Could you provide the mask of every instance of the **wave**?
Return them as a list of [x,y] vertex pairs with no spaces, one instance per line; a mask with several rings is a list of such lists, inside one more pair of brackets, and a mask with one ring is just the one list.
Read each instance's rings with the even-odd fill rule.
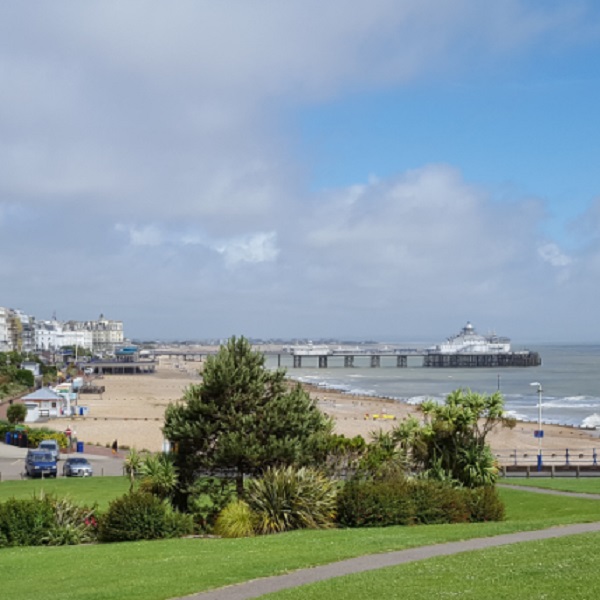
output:
[[585,427],[597,428],[600,427],[600,414],[596,413],[593,414],[585,418],[582,422],[582,426]]

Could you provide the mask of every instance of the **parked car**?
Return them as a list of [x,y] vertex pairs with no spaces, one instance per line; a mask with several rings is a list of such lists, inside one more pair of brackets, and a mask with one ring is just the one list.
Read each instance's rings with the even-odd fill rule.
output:
[[93,475],[93,470],[92,466],[87,459],[80,457],[70,457],[65,460],[62,471],[64,476],[69,477],[76,477],[74,476],[84,477]]
[[54,439],[49,439],[39,442],[38,449],[43,451],[48,452],[52,455],[55,460],[59,460],[60,454],[60,448],[58,442]]
[[42,477],[46,476],[55,477],[57,476],[57,462],[50,452],[38,449],[36,450],[29,450],[26,456],[25,463],[25,471],[27,476],[32,477]]

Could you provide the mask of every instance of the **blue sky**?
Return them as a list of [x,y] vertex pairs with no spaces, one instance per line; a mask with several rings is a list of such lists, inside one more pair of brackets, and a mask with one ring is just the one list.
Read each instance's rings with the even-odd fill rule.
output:
[[396,172],[430,163],[445,163],[455,165],[469,181],[488,187],[499,201],[511,195],[530,195],[542,198],[548,213],[543,229],[569,246],[577,242],[565,230],[573,219],[585,212],[600,190],[600,172],[597,168],[598,154],[598,102],[600,98],[599,66],[600,56],[597,47],[581,44],[557,54],[527,57],[521,62],[502,64],[493,72],[457,73],[438,82],[430,77],[398,88],[352,94],[299,112],[297,133],[303,151],[310,159],[312,189],[351,185],[358,179],[393,176]]
[[0,305],[21,309],[39,318],[94,319],[100,314],[124,321],[126,334],[135,338],[196,339],[242,336],[439,341],[470,321],[482,332],[493,330],[518,342],[600,341],[596,317],[600,275],[600,215],[599,134],[600,6],[593,0],[562,2],[439,0],[222,1],[60,1],[5,4],[0,11]]

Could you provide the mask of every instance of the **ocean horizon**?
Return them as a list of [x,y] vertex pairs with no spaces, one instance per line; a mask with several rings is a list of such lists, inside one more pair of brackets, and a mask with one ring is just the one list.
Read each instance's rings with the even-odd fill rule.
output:
[[[538,422],[538,386],[531,383],[540,383],[542,387],[542,419],[544,423],[593,428],[600,427],[600,344],[548,344],[529,344],[528,349],[538,352],[543,360],[540,367],[479,368],[461,369],[423,368],[419,357],[409,358],[407,368],[396,368],[394,357],[381,360],[381,367],[373,368],[357,359],[353,368],[343,367],[343,358],[329,359],[329,368],[318,368],[315,361],[305,360],[302,368],[293,368],[290,357],[285,357],[281,364],[290,378],[326,389],[339,391],[352,395],[362,395],[392,399],[417,405],[426,399],[441,401],[452,391],[461,388],[488,394],[500,391],[504,397],[506,413],[520,420]],[[277,366],[276,357],[268,357],[267,364],[271,369]]]

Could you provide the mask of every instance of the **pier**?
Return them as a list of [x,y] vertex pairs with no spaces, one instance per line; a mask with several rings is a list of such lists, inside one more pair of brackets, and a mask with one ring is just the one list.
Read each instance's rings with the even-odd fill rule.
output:
[[[256,349],[268,357],[276,357],[278,367],[305,368],[315,368],[324,369],[336,367],[349,368],[361,367],[380,368],[385,367],[406,368],[410,365],[426,368],[484,368],[529,367],[540,366],[542,361],[539,353],[528,351],[504,352],[461,352],[449,353],[426,349],[399,347],[390,347],[380,348],[368,346],[351,348],[322,345],[285,346],[281,349]],[[200,362],[208,356],[217,354],[218,349],[185,349],[155,348],[147,352],[152,364],[161,356],[180,359],[185,362]]]

